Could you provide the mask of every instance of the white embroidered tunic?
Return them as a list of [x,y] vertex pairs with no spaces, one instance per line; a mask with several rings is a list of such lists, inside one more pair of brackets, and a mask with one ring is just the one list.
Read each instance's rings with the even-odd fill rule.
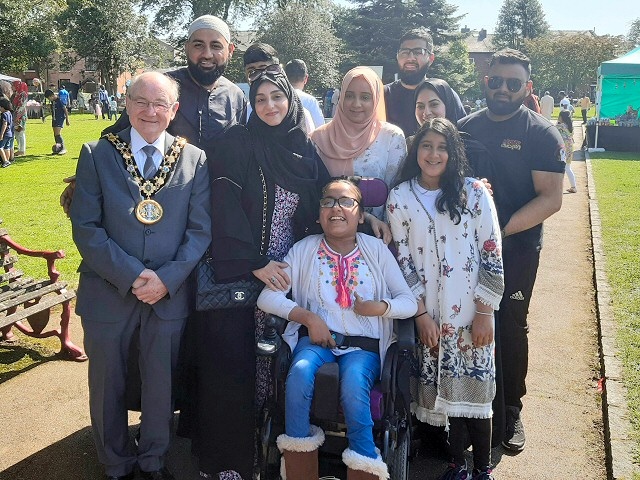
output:
[[424,299],[427,311],[440,326],[440,338],[438,347],[430,348],[420,344],[419,351],[420,372],[412,382],[413,407],[418,419],[437,426],[447,425],[447,417],[490,418],[492,414],[491,406],[495,391],[495,373],[494,344],[478,348],[474,347],[471,338],[471,329],[476,307],[475,299],[497,310],[504,290],[500,229],[493,200],[480,180],[466,178],[467,210],[462,213],[460,223],[455,225],[447,212],[433,214],[433,205],[426,209],[424,203],[435,202],[435,196],[426,194],[415,179],[400,184],[390,192],[386,212],[398,253],[397,258],[404,276],[417,299]]

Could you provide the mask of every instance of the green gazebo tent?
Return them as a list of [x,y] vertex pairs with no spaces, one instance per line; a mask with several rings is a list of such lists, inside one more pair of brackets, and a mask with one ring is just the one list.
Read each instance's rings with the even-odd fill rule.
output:
[[640,110],[640,46],[618,58],[602,63],[598,70],[598,117],[613,118],[626,112],[628,107],[632,106],[634,110]]

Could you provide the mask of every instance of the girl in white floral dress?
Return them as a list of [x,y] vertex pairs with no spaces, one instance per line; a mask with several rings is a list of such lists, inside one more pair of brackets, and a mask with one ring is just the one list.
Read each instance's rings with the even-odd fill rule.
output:
[[[490,454],[492,403],[495,392],[494,322],[493,311],[498,309],[504,287],[500,229],[493,200],[482,181],[465,177],[468,167],[461,138],[453,124],[443,117],[426,121],[417,134],[387,201],[387,216],[398,253],[397,257],[403,273],[419,304],[416,321],[420,341],[419,350],[420,369],[412,389],[415,414],[420,421],[447,428],[451,463],[441,480],[491,480]],[[465,464],[465,430],[469,433],[473,448],[474,472]]]

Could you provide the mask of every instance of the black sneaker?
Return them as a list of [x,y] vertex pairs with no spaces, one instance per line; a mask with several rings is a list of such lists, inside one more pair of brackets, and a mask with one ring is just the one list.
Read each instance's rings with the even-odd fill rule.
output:
[[506,406],[506,433],[504,441],[502,442],[502,446],[506,449],[513,452],[520,452],[524,450],[526,441],[524,429],[521,418],[519,408],[512,406]]
[[458,465],[451,463],[448,468],[439,478],[439,480],[471,480],[471,476],[468,472],[465,465]]
[[472,480],[495,480],[491,473],[492,473],[492,469],[486,469],[481,471],[475,470],[473,471],[473,475]]

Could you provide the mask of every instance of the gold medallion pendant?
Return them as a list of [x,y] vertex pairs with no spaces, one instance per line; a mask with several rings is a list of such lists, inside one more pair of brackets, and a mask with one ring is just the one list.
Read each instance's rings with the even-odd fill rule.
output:
[[157,223],[162,219],[163,213],[163,208],[158,202],[150,198],[165,186],[170,173],[174,170],[182,150],[186,144],[186,140],[180,137],[176,137],[165,155],[161,164],[153,178],[145,179],[138,169],[132,154],[130,144],[120,139],[117,135],[110,133],[104,137],[110,142],[121,155],[124,161],[124,166],[140,189],[140,193],[142,197],[146,197],[136,205],[135,212],[137,220],[144,224],[149,225]]
[[163,215],[163,209],[161,205],[156,201],[151,199],[145,199],[138,203],[135,210],[136,217],[141,223],[149,225],[157,223],[161,219]]

